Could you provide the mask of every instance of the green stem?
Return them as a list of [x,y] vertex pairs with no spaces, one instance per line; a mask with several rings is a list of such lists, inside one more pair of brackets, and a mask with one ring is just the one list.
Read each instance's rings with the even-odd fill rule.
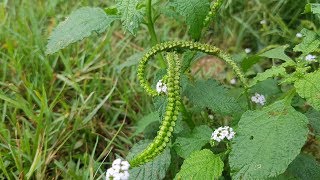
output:
[[[158,44],[158,39],[156,33],[155,34],[154,23],[152,17],[152,0],[146,0],[146,9],[147,21],[147,25],[149,33],[151,37],[151,42],[153,46],[157,44]],[[162,55],[161,54],[158,56],[158,60],[160,64],[160,65],[162,68],[166,68],[166,64]]]

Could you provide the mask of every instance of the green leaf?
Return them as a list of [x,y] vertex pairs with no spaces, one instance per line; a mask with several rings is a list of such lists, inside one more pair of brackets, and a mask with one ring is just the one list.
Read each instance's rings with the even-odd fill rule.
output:
[[305,55],[306,55],[312,52],[313,52],[319,47],[320,43],[320,39],[319,35],[315,32],[306,29],[302,29],[301,32],[302,33],[304,37],[301,43],[295,46],[293,50],[297,52],[302,52],[304,56]]
[[140,1],[141,0],[116,0],[117,4],[117,7],[121,14],[121,19],[123,27],[132,34],[135,35],[137,30],[139,27],[139,26],[143,20],[143,16],[142,11],[140,11],[137,7]]
[[320,14],[320,4],[316,3],[309,3],[305,6],[305,10],[304,13],[307,13],[312,12],[314,14]]
[[275,66],[261,73],[258,73],[256,77],[254,77],[252,83],[250,83],[250,86],[252,86],[258,83],[259,82],[263,81],[269,78],[279,76],[283,76],[287,74],[286,71],[286,69],[282,66]]
[[303,98],[305,98],[310,105],[313,106],[316,110],[320,110],[320,72],[318,69],[318,71],[311,73],[309,73],[303,76],[298,80],[296,81],[294,85],[298,94]]
[[[160,180],[165,178],[166,172],[170,166],[171,160],[170,150],[171,149],[167,148],[165,150],[152,161],[140,166],[136,167],[133,168],[129,170],[130,178],[130,179],[153,180]],[[149,141],[143,140],[145,141],[141,141],[133,146],[129,153],[127,157],[128,160],[130,160],[136,155],[143,151],[148,145],[151,141],[147,140]]]
[[174,7],[177,12],[181,15],[185,17],[186,21],[186,23],[189,27],[189,32],[192,37],[192,38],[197,39],[200,37],[202,28],[204,27],[204,20],[209,12],[210,8],[210,4],[208,0],[171,0],[173,1],[169,4]]
[[184,93],[194,105],[199,107],[201,108],[205,108],[207,107],[214,111],[225,115],[226,114],[233,114],[237,112],[241,111],[241,109],[235,98],[231,97],[227,89],[219,85],[217,81],[211,79],[206,81],[202,80],[198,81],[193,85],[189,84]]
[[223,167],[224,166],[223,162],[218,155],[213,154],[210,150],[206,149],[202,150],[193,152],[183,163],[179,172],[176,176],[175,179],[190,180],[213,180],[217,179],[222,175]]
[[108,16],[102,8],[83,7],[71,13],[69,17],[68,17],[56,27],[50,36],[46,49],[46,54],[53,54],[59,50],[64,48],[70,44],[76,42],[85,38],[89,36],[94,32],[101,33],[105,31],[111,24],[115,20],[119,17],[117,16]]
[[278,85],[278,81],[274,79],[270,79],[269,77],[269,79],[262,81],[256,84],[255,86],[251,87],[249,92],[252,94],[258,93],[268,97],[268,96],[272,96],[276,94],[281,93],[281,91]]
[[286,49],[290,46],[288,45],[283,45],[285,46],[280,46],[267,51],[259,55],[260,56],[269,58],[278,59],[286,61],[292,61],[292,59],[284,53],[285,49]]
[[309,121],[310,124],[316,135],[320,135],[320,112],[313,109],[308,111],[307,111],[305,115],[308,117]]
[[178,155],[182,157],[182,158],[186,158],[193,152],[199,150],[210,141],[210,136],[212,132],[212,129],[209,127],[205,125],[203,125],[195,128],[188,136],[184,137],[178,137],[175,142],[174,144],[174,148]]
[[239,122],[239,127],[236,136],[233,141],[234,143],[229,158],[231,170],[234,172],[233,177],[235,179],[264,179],[274,177],[284,172],[288,166],[295,158],[299,153],[307,138],[308,131],[307,122],[307,117],[282,101],[279,101],[271,105],[263,108],[262,110],[248,111],[243,114]]
[[306,154],[300,154],[289,166],[287,171],[296,178],[300,180],[313,180],[320,179],[320,166],[319,162],[316,161],[314,157]]
[[146,127],[150,125],[151,123],[156,122],[160,122],[159,113],[157,112],[153,112],[145,116],[140,120],[138,121],[136,126],[136,130],[133,135],[134,136],[144,131]]
[[248,56],[244,58],[241,62],[241,67],[243,70],[245,72],[255,64],[259,62],[262,58],[260,56],[256,55],[251,55],[253,56]]

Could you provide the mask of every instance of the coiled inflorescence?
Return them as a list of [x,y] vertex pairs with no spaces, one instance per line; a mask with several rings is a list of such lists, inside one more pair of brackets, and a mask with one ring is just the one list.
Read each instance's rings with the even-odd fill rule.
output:
[[150,161],[164,150],[172,135],[174,129],[175,123],[178,118],[179,113],[181,104],[180,85],[180,74],[181,64],[177,54],[173,53],[168,53],[166,58],[168,63],[167,82],[168,93],[167,94],[168,98],[168,102],[163,120],[157,135],[152,143],[141,153],[132,160],[130,161],[130,165],[133,167]]
[[149,59],[156,54],[160,52],[166,51],[181,50],[185,49],[203,52],[207,54],[216,56],[220,58],[230,65],[239,79],[243,84],[245,88],[248,88],[247,83],[243,74],[239,68],[236,64],[231,58],[230,56],[218,48],[214,46],[209,45],[196,42],[188,41],[168,41],[170,42],[166,42],[158,44],[154,46],[144,55],[140,61],[138,69],[138,78],[140,82],[141,85],[149,95],[153,96],[157,96],[158,94],[156,90],[152,88],[144,76],[145,72],[146,65]]
[[149,95],[153,96],[157,96],[162,94],[166,94],[168,97],[168,102],[163,120],[157,135],[151,144],[143,151],[130,161],[131,168],[145,163],[150,161],[164,150],[167,144],[170,140],[174,127],[180,111],[181,104],[180,85],[181,63],[179,59],[177,54],[173,53],[168,53],[166,59],[167,59],[168,67],[167,73],[163,79],[165,81],[167,88],[167,93],[157,92],[157,90],[152,88],[145,77],[145,73],[146,65],[149,59],[156,54],[160,52],[165,52],[181,50],[187,49],[188,50],[200,51],[208,54],[216,56],[220,58],[230,65],[239,79],[247,90],[247,86],[248,88],[245,78],[243,74],[239,68],[229,55],[225,53],[217,47],[206,44],[202,44],[197,42],[185,41],[171,41],[158,44],[153,47],[144,55],[140,61],[138,69],[138,78],[142,87],[144,88]]

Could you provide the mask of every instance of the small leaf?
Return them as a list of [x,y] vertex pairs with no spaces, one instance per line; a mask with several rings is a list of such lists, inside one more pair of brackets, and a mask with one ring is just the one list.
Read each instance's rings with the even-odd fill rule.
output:
[[56,27],[50,36],[46,49],[46,54],[53,54],[59,50],[64,48],[70,44],[76,42],[85,38],[89,36],[94,32],[101,33],[105,31],[111,24],[115,20],[119,17],[117,16],[108,16],[102,8],[83,7],[71,13],[69,17],[68,17]]
[[305,6],[305,10],[304,13],[307,13],[312,12],[314,14],[320,14],[320,4],[316,3],[309,3]]
[[261,57],[257,55],[252,55],[254,56],[248,56],[244,58],[241,62],[241,67],[243,70],[245,72],[255,64],[259,62],[262,58]]
[[286,75],[286,69],[282,66],[275,66],[271,68],[266,70],[265,72],[260,73],[259,72],[255,78],[254,76],[252,83],[249,85],[252,86],[258,83],[259,82],[263,81],[269,78],[278,76],[282,76]]
[[144,131],[147,126],[154,122],[160,122],[160,120],[158,112],[153,112],[143,117],[142,119],[137,122],[135,134],[134,132],[133,136],[134,136]]
[[116,0],[117,4],[117,7],[121,14],[121,19],[123,27],[132,34],[135,35],[136,32],[140,25],[143,20],[143,16],[142,11],[138,10],[137,7],[140,1],[141,0]]
[[219,85],[217,81],[210,79],[211,80],[203,81],[205,80],[198,81],[193,85],[188,85],[184,93],[194,105],[199,107],[201,108],[205,108],[207,107],[214,111],[225,115],[226,114],[233,114],[237,112],[241,111],[241,109],[235,98],[231,97],[227,89]]
[[312,52],[313,52],[319,47],[320,43],[320,39],[319,35],[315,32],[306,29],[302,29],[301,32],[302,33],[304,37],[301,43],[295,46],[293,50],[297,52],[302,52],[304,56],[305,55],[306,55]]
[[229,158],[231,170],[234,172],[233,177],[235,179],[265,179],[273,177],[283,173],[299,153],[307,138],[308,131],[307,124],[307,120],[306,116],[299,112],[289,105],[286,105],[284,101],[279,101],[271,105],[263,108],[262,110],[248,111],[243,114],[239,122],[239,127],[237,131]]
[[195,128],[192,132],[192,133],[185,137],[178,137],[175,142],[174,144],[174,148],[178,155],[182,157],[182,158],[186,158],[193,152],[199,150],[210,141],[210,136],[212,132],[212,129],[209,127],[205,125],[203,125]]
[[280,46],[267,51],[259,55],[260,56],[269,58],[278,59],[286,61],[292,61],[292,59],[284,53],[287,48],[290,46],[288,45],[283,45],[285,46]]
[[218,155],[213,154],[210,150],[206,149],[200,151],[196,151],[191,154],[189,158],[188,158],[184,161],[180,171],[176,176],[175,179],[182,180],[213,180],[217,179],[222,175],[223,167],[224,166],[223,162]]
[[186,23],[189,27],[189,32],[192,37],[192,38],[197,39],[200,37],[202,28],[204,27],[204,20],[209,12],[210,8],[210,4],[208,0],[171,0],[173,1],[169,4],[174,7],[177,12],[181,15],[185,17],[186,21]]
[[[152,161],[140,166],[136,167],[133,168],[129,170],[130,178],[130,179],[145,180],[160,180],[165,178],[166,172],[168,169],[170,165],[171,161],[171,157],[169,148],[166,148],[165,150]],[[151,141],[147,140],[149,141],[143,140],[145,141],[141,141],[133,146],[129,153],[127,157],[128,160],[132,159],[133,157],[143,151],[148,145]]]
[[301,97],[306,99],[308,103],[312,106],[317,110],[320,110],[320,70],[317,71],[312,73],[309,73],[305,75],[295,82],[294,87],[295,85],[296,90]]

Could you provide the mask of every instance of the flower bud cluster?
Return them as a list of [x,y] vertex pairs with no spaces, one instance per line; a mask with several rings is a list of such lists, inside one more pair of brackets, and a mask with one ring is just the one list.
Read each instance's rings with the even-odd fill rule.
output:
[[129,178],[129,172],[128,172],[130,165],[128,161],[124,161],[120,159],[113,160],[112,167],[107,170],[106,175],[106,180],[128,180]]
[[167,88],[168,104],[167,103],[165,114],[161,124],[160,129],[157,134],[153,142],[140,154],[135,157],[130,163],[134,167],[152,160],[152,159],[158,155],[165,149],[167,144],[170,140],[173,132],[176,121],[179,115],[181,103],[180,84],[180,73],[181,66],[180,61],[177,55],[173,53],[168,53],[167,58],[168,64],[167,85],[166,83]]

